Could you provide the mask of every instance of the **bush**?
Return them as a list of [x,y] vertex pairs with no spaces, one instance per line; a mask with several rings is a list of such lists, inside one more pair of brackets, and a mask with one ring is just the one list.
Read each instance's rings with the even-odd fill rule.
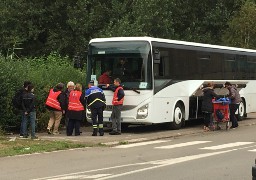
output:
[[35,92],[37,103],[37,117],[38,121],[37,124],[38,130],[45,128],[48,121],[48,116],[46,112],[45,106],[45,102],[50,88],[56,85],[57,83],[62,82],[65,84],[69,81],[73,81],[85,85],[85,72],[74,68],[69,58],[67,57],[62,57],[55,53],[51,53],[48,57],[32,58],[27,58],[15,60],[7,59],[0,57],[0,79],[1,83],[0,90],[0,127],[5,129],[9,127],[15,127],[19,128],[20,124],[20,117],[18,112],[13,109],[11,101],[16,91],[22,87],[25,80],[31,80],[35,87]]

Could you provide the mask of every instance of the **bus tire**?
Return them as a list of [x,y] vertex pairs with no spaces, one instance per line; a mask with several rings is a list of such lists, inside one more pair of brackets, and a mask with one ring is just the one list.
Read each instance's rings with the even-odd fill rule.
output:
[[179,103],[178,102],[175,106],[173,116],[173,122],[170,123],[170,129],[176,130],[181,128],[184,123],[185,119],[185,113],[184,106],[183,106]]
[[246,115],[246,113],[245,102],[243,98],[239,105],[238,112],[238,120],[242,120],[245,119]]

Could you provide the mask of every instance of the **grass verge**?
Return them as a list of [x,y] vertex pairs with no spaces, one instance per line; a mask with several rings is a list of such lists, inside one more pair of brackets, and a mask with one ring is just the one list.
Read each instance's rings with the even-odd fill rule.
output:
[[49,152],[58,150],[62,150],[74,148],[80,148],[93,146],[91,145],[67,141],[55,141],[41,140],[21,139],[17,138],[12,139],[4,137],[5,136],[0,136],[0,157],[9,156],[19,155],[24,154],[28,154],[44,152]]

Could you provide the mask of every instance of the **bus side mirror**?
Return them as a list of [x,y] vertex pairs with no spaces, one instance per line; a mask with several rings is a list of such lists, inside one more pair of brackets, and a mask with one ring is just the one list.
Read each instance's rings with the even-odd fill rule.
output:
[[160,51],[157,49],[155,49],[153,53],[153,55],[154,63],[159,64],[160,64]]

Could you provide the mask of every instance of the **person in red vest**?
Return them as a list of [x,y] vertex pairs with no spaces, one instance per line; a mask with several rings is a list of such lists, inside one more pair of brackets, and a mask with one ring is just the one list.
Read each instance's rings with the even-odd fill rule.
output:
[[112,131],[108,134],[113,135],[121,135],[121,111],[123,104],[124,100],[124,96],[125,96],[123,88],[121,85],[121,80],[118,78],[117,77],[114,81],[114,88],[113,86],[109,86],[109,84],[107,84],[107,88],[108,86],[114,93],[112,102],[113,108],[111,116],[112,122]]
[[99,78],[99,84],[110,84],[111,82],[110,73],[111,75],[111,70],[108,70],[102,74]]
[[84,119],[85,115],[84,110],[85,110],[84,105],[85,107],[85,95],[86,94],[82,93],[82,85],[80,84],[76,84],[75,86],[75,90],[70,91],[69,96],[67,113],[67,117],[69,118],[67,130],[67,136],[72,136],[74,128],[75,130],[75,136],[79,136],[80,134],[80,124],[83,119]]
[[[54,88],[50,89],[50,91],[48,97],[46,101],[46,107],[50,112],[50,121],[49,119],[47,130],[48,134],[52,134],[56,135],[59,134],[59,131],[58,131],[60,123],[62,116],[62,114],[65,114],[65,104],[66,98],[65,100],[65,95],[63,92],[64,84],[62,83],[58,83]],[[54,125],[53,131],[52,132],[53,123]]]

